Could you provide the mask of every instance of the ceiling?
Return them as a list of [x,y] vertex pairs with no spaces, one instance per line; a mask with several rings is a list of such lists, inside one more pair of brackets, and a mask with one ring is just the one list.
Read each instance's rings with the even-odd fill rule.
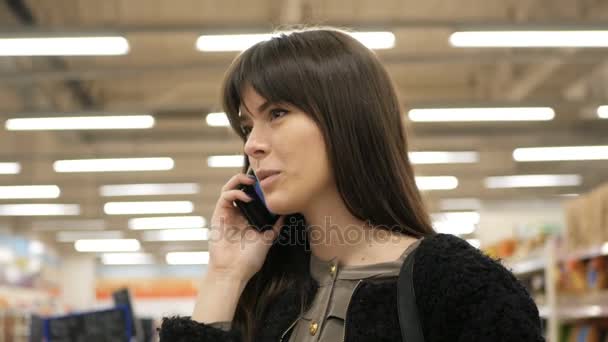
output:
[[[72,34],[119,33],[129,39],[130,53],[124,56],[92,57],[0,57],[0,120],[39,114],[67,115],[74,112],[151,113],[157,119],[154,129],[117,131],[53,131],[19,132],[0,130],[0,161],[20,161],[23,171],[17,175],[0,175],[0,185],[58,184],[62,192],[57,200],[21,200],[17,203],[72,203],[81,205],[81,216],[61,219],[103,219],[108,230],[125,230],[127,236],[138,237],[140,233],[126,230],[128,216],[106,216],[102,206],[108,199],[99,196],[98,187],[105,184],[194,182],[200,184],[200,193],[193,195],[137,197],[124,197],[117,200],[193,200],[196,213],[209,219],[222,185],[240,168],[208,168],[206,156],[241,153],[241,141],[227,128],[206,126],[204,114],[220,110],[219,89],[223,74],[236,53],[201,53],[193,47],[199,34],[264,32],[281,24],[307,22],[351,27],[358,30],[373,29],[392,30],[397,37],[394,49],[376,51],[396,83],[405,112],[420,106],[546,105],[555,108],[556,118],[548,122],[498,123],[413,123],[403,115],[412,151],[478,151],[480,160],[472,164],[415,165],[417,176],[451,175],[460,179],[458,188],[447,191],[430,191],[423,193],[432,212],[439,210],[439,200],[449,198],[478,198],[482,200],[555,199],[560,194],[584,192],[607,180],[607,161],[517,163],[512,159],[513,148],[526,147],[608,144],[608,120],[600,120],[592,113],[599,104],[608,104],[608,49],[524,49],[502,48],[483,49],[451,47],[447,39],[454,30],[465,27],[575,27],[608,22],[608,2],[600,0],[501,0],[398,0],[358,0],[354,1],[288,0],[223,1],[201,0],[107,0],[103,1],[85,0],[9,0],[0,2],[0,35],[66,33]],[[176,167],[169,171],[64,174],[53,172],[52,163],[57,159],[172,156]],[[483,177],[542,173],[582,175],[582,186],[562,188],[485,189]],[[34,224],[54,218],[42,217],[0,217],[1,222],[22,233],[31,233]],[[200,242],[145,243],[146,250],[202,248]],[[53,240],[53,233],[37,233],[42,240]],[[63,252],[73,251],[71,243],[58,245]],[[14,200],[0,200],[0,204],[18,202]]]

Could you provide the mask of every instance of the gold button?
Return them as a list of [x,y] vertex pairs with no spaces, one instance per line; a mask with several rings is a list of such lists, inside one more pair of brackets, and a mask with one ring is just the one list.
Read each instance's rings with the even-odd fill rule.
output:
[[335,275],[337,267],[335,266],[337,265],[331,265],[330,270],[331,274],[334,275]]
[[310,325],[309,330],[310,334],[314,336],[316,333],[318,329],[318,323],[317,323],[313,321]]

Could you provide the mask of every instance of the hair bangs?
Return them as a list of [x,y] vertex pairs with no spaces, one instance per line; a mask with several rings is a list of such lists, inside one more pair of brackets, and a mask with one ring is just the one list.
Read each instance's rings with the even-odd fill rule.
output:
[[[232,127],[244,140],[246,135],[242,132],[239,108],[243,100],[243,94],[246,87],[250,86],[261,96],[271,103],[286,103],[294,106],[312,115],[318,111],[314,99],[309,96],[315,91],[306,88],[316,87],[310,80],[319,78],[312,76],[319,67],[311,59],[301,53],[306,50],[301,46],[302,40],[295,37],[290,37],[284,33],[269,40],[258,43],[237,57],[229,69],[225,78],[222,97],[224,109]],[[296,32],[289,35],[297,35]]]

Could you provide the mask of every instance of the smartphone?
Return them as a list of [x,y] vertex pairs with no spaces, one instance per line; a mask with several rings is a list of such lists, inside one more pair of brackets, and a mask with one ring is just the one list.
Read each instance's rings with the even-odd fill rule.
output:
[[242,184],[238,187],[254,200],[249,202],[245,202],[238,200],[233,201],[254,228],[261,232],[271,229],[278,219],[279,215],[271,213],[266,206],[263,194],[257,178],[252,168],[249,168],[247,175],[255,177],[255,181],[254,185]]

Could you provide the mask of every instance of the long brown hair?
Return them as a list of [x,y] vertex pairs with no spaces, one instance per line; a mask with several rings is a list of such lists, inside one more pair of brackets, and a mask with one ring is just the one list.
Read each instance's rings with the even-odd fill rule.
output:
[[[245,142],[246,137],[240,125],[239,113],[244,87],[248,85],[270,102],[286,102],[309,114],[322,131],[332,172],[340,195],[352,215],[373,225],[383,227],[411,236],[420,237],[435,234],[417,187],[409,158],[401,111],[392,81],[374,53],[346,32],[338,29],[317,27],[284,32],[269,40],[258,43],[240,54],[228,69],[223,86],[223,106],[232,127]],[[262,269],[250,280],[240,298],[234,318],[234,326],[240,329],[246,341],[252,341],[260,326],[260,320],[273,300],[287,289],[295,289],[299,293],[300,309],[304,311],[310,300],[306,295],[308,291],[310,249],[305,229],[306,223],[302,215],[294,214],[286,217],[286,225],[279,238],[289,239],[290,243],[275,243],[270,249]],[[245,155],[244,173],[250,165]]]

